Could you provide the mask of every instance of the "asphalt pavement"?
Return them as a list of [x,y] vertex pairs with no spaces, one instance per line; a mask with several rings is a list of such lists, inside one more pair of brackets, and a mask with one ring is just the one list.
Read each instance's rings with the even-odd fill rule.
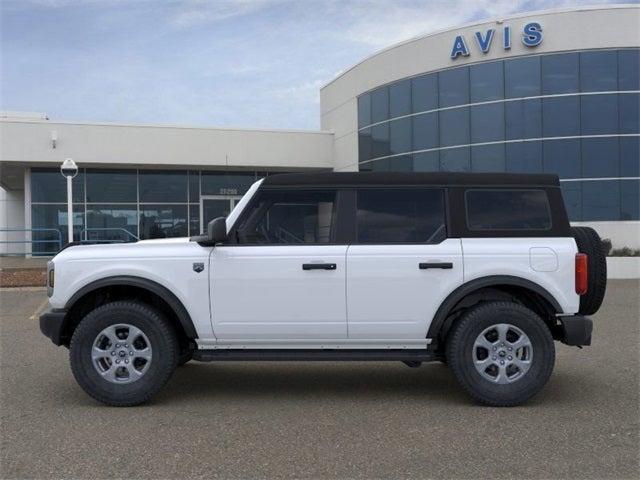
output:
[[595,318],[594,344],[581,350],[558,344],[556,368],[546,388],[525,406],[505,409],[475,406],[456,383],[446,366],[434,362],[413,370],[400,363],[267,363],[190,363],[178,369],[164,390],[148,405],[132,408],[110,408],[93,401],[76,385],[69,367],[67,349],[56,347],[39,333],[37,316],[47,303],[44,289],[5,289],[0,292],[0,390],[1,426],[0,478],[14,478],[386,478],[613,478],[640,478],[640,350],[640,283],[636,281],[610,281],[605,304]]

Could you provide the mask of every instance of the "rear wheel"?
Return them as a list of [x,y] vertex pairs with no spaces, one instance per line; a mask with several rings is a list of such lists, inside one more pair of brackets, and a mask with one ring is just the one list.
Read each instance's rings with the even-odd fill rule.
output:
[[552,372],[555,359],[555,350],[551,333],[540,317],[530,310],[517,303],[509,302],[491,302],[469,309],[454,325],[447,341],[446,356],[449,365],[458,381],[477,402],[492,406],[515,406],[525,402],[541,390],[548,380]]
[[161,389],[171,376],[178,362],[178,344],[172,327],[160,312],[147,305],[130,301],[118,301],[101,306],[89,313],[80,323],[74,332],[70,346],[70,360],[73,373],[78,383],[86,393],[102,403],[114,406],[131,406],[145,402]]
[[572,232],[579,252],[583,253],[587,255],[588,282],[586,293],[580,297],[580,303],[579,312],[583,315],[591,315],[596,313],[599,309],[603,301],[606,291],[607,269],[605,251],[598,233],[593,229],[589,227],[572,227]]

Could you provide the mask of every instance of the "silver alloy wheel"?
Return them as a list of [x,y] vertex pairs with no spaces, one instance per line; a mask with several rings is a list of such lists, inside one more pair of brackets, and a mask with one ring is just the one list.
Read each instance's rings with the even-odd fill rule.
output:
[[482,377],[494,383],[505,384],[514,382],[522,378],[531,367],[533,355],[533,349],[530,339],[522,330],[510,324],[501,323],[489,327],[479,334],[474,343],[472,356],[475,367]]
[[152,358],[152,346],[146,335],[138,328],[129,324],[116,324],[106,328],[99,333],[93,343],[91,354],[92,362],[94,367],[101,377],[110,382],[120,384],[132,383],[138,380],[148,371]]

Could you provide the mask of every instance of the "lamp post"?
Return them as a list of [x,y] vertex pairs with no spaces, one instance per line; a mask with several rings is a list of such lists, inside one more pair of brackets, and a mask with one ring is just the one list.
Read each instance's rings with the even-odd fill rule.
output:
[[68,230],[68,243],[73,242],[73,208],[72,185],[72,179],[78,174],[78,168],[72,158],[65,159],[60,168],[62,175],[66,178],[67,184],[67,208]]

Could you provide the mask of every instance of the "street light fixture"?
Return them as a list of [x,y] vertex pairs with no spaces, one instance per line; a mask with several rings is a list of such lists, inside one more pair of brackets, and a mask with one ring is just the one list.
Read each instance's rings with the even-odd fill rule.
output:
[[73,208],[72,185],[72,179],[78,174],[78,168],[73,159],[67,157],[61,165],[60,170],[62,175],[66,178],[67,184],[67,212],[68,234],[68,243],[73,242]]

